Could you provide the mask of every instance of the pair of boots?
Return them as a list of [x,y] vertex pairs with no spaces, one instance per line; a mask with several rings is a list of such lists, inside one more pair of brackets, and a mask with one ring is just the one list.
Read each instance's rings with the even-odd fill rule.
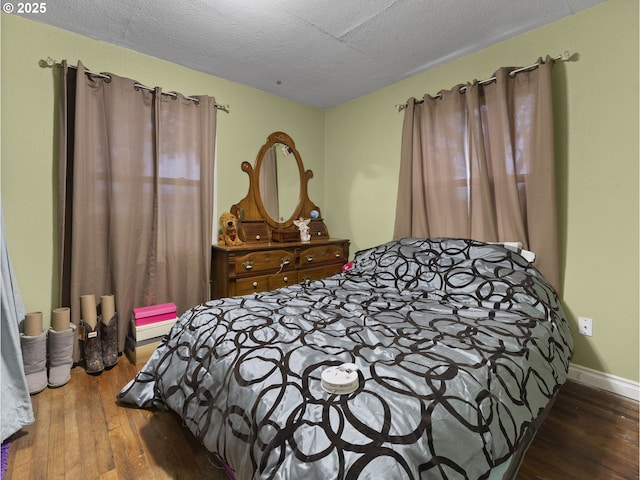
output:
[[118,360],[118,315],[116,312],[107,323],[103,322],[101,316],[98,316],[95,328],[85,321],[80,319],[80,326],[83,332],[79,338],[83,343],[83,352],[85,363],[86,373],[97,374],[116,365]]
[[56,331],[51,327],[36,336],[28,336],[21,332],[20,337],[24,369],[28,387],[30,394],[36,394],[42,391],[48,386],[52,388],[61,387],[70,381],[70,371],[73,364],[73,349],[76,327],[72,322],[68,330]]

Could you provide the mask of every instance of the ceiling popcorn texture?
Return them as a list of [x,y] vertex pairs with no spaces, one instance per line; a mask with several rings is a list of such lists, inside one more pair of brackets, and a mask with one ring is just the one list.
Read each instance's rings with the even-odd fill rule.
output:
[[[171,62],[322,109],[333,107],[478,50],[598,4],[604,0],[250,0],[56,0],[48,3],[46,13],[23,15],[34,20]],[[554,55],[562,52],[539,52]],[[78,59],[67,58],[72,64]],[[44,45],[43,56],[48,56]]]

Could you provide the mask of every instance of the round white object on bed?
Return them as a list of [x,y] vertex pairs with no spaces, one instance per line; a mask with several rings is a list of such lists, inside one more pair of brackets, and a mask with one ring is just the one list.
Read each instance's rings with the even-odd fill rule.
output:
[[326,392],[334,394],[346,394],[354,392],[359,387],[358,368],[354,363],[346,363],[341,365],[329,367],[324,370],[321,375],[321,386]]

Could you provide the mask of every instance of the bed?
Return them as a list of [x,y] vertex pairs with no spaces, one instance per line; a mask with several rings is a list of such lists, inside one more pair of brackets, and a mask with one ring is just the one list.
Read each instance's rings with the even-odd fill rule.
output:
[[[553,288],[527,259],[512,249],[471,240],[405,238],[355,253],[352,268],[330,278],[261,293],[209,301],[186,312],[138,374],[120,392],[117,400],[128,405],[175,411],[203,445],[234,471],[236,479],[456,479],[513,478],[528,444],[566,378],[574,343],[560,302]],[[322,373],[345,364],[355,364],[358,385],[353,393],[341,394],[327,392]]]

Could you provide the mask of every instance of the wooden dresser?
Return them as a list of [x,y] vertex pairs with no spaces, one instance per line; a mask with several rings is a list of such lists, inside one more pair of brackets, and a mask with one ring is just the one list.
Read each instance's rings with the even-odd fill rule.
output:
[[[231,207],[229,212],[235,219],[235,224],[226,217],[220,221],[220,236],[218,244],[212,245],[211,272],[211,298],[217,298],[250,294],[256,292],[271,290],[298,283],[326,278],[340,272],[349,255],[349,240],[330,237],[319,207],[309,198],[307,186],[314,173],[310,170],[305,170],[300,154],[290,136],[283,132],[272,132],[258,152],[255,165],[242,161],[241,168],[249,176],[249,188],[245,197]],[[302,242],[301,239],[309,237],[310,241]],[[307,228],[303,236],[303,222]]]
[[310,242],[254,243],[237,246],[213,245],[211,263],[211,294],[212,298],[242,295],[279,288],[287,285],[325,278],[340,272],[343,265],[347,262],[349,254],[349,240],[326,238],[314,238]]

